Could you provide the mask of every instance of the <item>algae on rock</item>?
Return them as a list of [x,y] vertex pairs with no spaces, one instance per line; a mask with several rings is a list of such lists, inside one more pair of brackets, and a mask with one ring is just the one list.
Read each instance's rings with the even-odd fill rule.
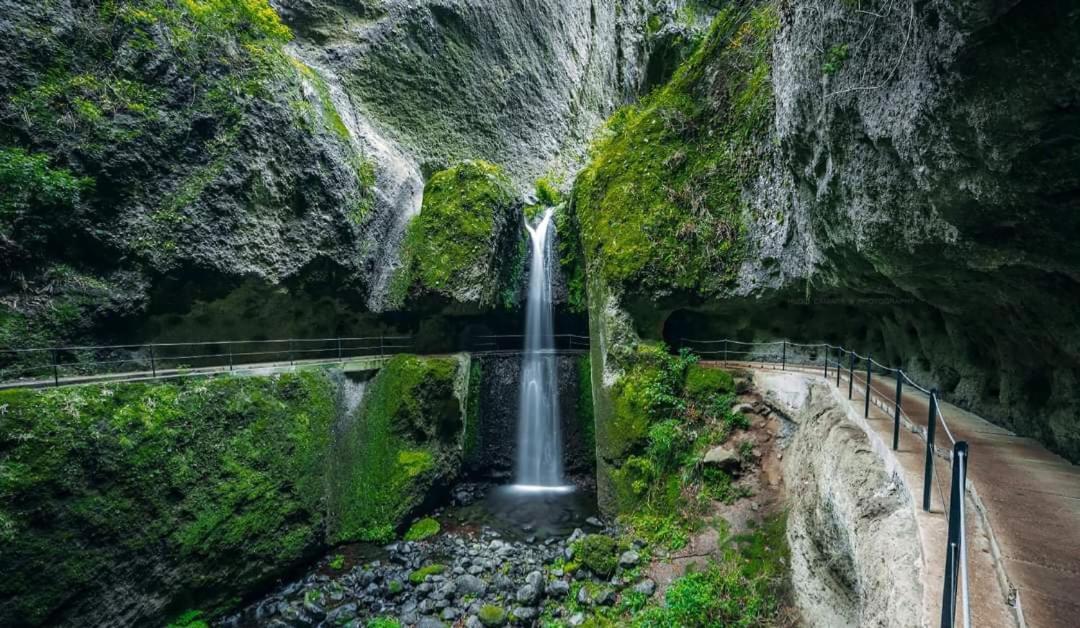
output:
[[401,354],[393,358],[383,367],[368,386],[362,404],[349,416],[343,417],[334,443],[329,484],[329,535],[332,541],[386,541],[391,539],[407,515],[425,501],[432,487],[445,484],[457,474],[461,466],[463,415],[458,391],[462,368],[466,377],[470,368],[454,358],[423,358]]
[[498,166],[482,161],[467,161],[432,176],[426,185],[421,211],[408,226],[402,245],[402,264],[391,281],[390,302],[399,308],[431,295],[453,303],[484,309],[514,307],[523,263],[524,231],[522,225],[521,208],[508,177]]
[[324,547],[324,477],[337,396],[333,382],[321,371],[261,378],[227,378],[151,384],[106,384],[41,391],[18,390],[0,392],[0,555],[7,576],[0,584],[0,623],[11,625],[51,623],[138,624],[162,619],[185,609],[174,605],[193,601],[206,610],[219,609]]

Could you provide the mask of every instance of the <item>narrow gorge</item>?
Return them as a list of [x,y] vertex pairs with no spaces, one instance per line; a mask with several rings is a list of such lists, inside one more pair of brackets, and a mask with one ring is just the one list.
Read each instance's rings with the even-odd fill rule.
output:
[[0,572],[0,626],[393,627],[1072,626],[1080,607],[1080,245],[1080,4],[1074,0],[162,0],[0,0]]

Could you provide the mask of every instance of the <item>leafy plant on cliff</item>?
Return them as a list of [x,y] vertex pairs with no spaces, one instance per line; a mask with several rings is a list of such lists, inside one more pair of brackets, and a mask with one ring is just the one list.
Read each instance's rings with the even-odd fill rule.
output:
[[835,74],[840,69],[847,58],[849,49],[848,43],[832,45],[827,52],[825,60],[822,67],[822,72],[827,75]]
[[711,500],[730,502],[748,494],[726,474],[711,474],[700,462],[709,448],[727,440],[734,429],[746,427],[743,416],[732,413],[734,382],[729,373],[699,365],[692,354],[670,355],[662,345],[637,345],[624,368],[624,373],[611,390],[613,413],[607,429],[607,436],[601,439],[601,453],[608,461],[615,505],[620,514],[619,521],[630,533],[669,550],[679,549],[704,523],[702,516]]
[[590,269],[598,271],[606,282],[639,286],[647,291],[664,292],[675,290],[706,295],[716,292],[733,278],[742,257],[741,237],[744,229],[742,189],[757,170],[757,156],[773,104],[769,81],[771,41],[779,23],[774,7],[766,4],[744,12],[730,6],[720,11],[709,34],[689,60],[680,67],[669,84],[649,95],[639,104],[616,111],[590,151],[591,161],[575,182],[572,204],[581,228],[581,239]]

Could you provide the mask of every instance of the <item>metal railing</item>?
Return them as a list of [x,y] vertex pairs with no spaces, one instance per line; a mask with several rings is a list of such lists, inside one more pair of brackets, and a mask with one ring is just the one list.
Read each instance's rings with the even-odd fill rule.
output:
[[[835,375],[835,384],[840,390],[842,372],[847,370],[848,400],[853,399],[855,382],[863,375],[859,384],[864,386],[864,418],[869,418],[871,404],[893,418],[892,449],[898,450],[901,421],[905,422],[911,431],[926,440],[922,504],[923,511],[931,511],[932,487],[936,486],[945,511],[948,529],[942,604],[941,627],[952,628],[955,624],[958,594],[960,598],[962,626],[970,627],[970,612],[966,558],[965,502],[969,448],[968,443],[956,440],[941,411],[938,392],[919,385],[901,369],[884,365],[867,355],[826,343],[796,343],[785,340],[768,342],[746,342],[729,339],[705,340],[683,338],[680,342],[681,347],[701,356],[726,362],[737,361],[785,370],[790,366],[819,370],[829,382],[831,367]],[[928,409],[925,431],[909,416],[902,406],[905,384],[927,396]],[[942,485],[935,470],[935,455],[951,462],[951,486],[947,507]],[[879,374],[891,373],[895,380],[895,398],[890,400],[873,388],[875,366]],[[935,445],[936,427],[939,421],[952,446],[951,450],[939,451]]]
[[383,357],[409,351],[413,347],[411,336],[382,336],[303,339],[212,341],[110,345],[92,345],[0,350],[0,386],[7,387],[52,385],[57,386],[103,381],[125,381],[166,378],[250,370],[286,365],[331,363],[366,357]]
[[[364,337],[215,341],[110,345],[93,345],[16,349],[0,349],[0,388],[60,386],[110,381],[137,381],[251,371],[289,366],[330,364],[366,358],[383,358],[402,353],[417,353],[415,339],[410,336],[381,335]],[[478,355],[511,355],[524,350],[524,336],[515,334],[476,336],[467,338],[454,347],[453,351],[465,351]],[[589,347],[589,336],[559,333],[548,350],[554,354],[583,354]]]
[[[499,335],[484,335],[474,336],[468,343],[469,351],[474,354],[480,354],[519,353],[525,349],[525,336],[521,334],[501,334]],[[546,353],[562,354],[567,353],[583,353],[589,350],[590,345],[589,336],[574,334],[556,334],[550,347],[546,347],[540,350]]]

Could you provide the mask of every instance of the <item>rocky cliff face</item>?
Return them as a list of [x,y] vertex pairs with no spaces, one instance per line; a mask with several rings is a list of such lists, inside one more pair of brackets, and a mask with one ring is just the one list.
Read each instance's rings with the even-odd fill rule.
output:
[[[1068,2],[932,3],[867,6],[838,1],[782,3],[729,12],[665,90],[611,123],[612,139],[599,149],[575,189],[575,205],[594,292],[590,294],[594,314],[624,310],[632,315],[634,331],[649,337],[793,338],[839,342],[907,369],[954,400],[1080,460],[1080,429],[1069,411],[1077,403],[1079,347],[1069,325],[1080,309],[1077,256],[1066,235],[1077,229],[1078,82],[1077,8]],[[635,172],[635,183],[619,177],[621,172]],[[618,368],[608,368],[607,380],[618,377]]]
[[376,211],[385,217],[377,223],[381,238],[368,257],[371,286],[366,305],[375,311],[399,306],[393,285],[405,230],[410,219],[420,211],[424,178],[466,160],[481,159],[499,166],[509,175],[519,193],[530,190],[534,181],[543,174],[560,180],[577,170],[591,134],[611,110],[632,97],[643,82],[640,68],[645,51],[643,3],[571,2],[488,3],[471,0],[386,1],[353,3],[303,0],[276,0],[274,4],[299,36],[290,51],[328,77],[353,137],[375,156],[377,178]]
[[[31,7],[0,3],[0,56],[3,64],[0,145],[0,180],[4,193],[0,262],[11,281],[2,288],[1,344],[18,346],[148,338],[194,338],[252,335],[235,326],[245,321],[275,336],[365,332],[379,325],[365,314],[397,306],[389,299],[406,229],[421,207],[427,177],[466,160],[485,159],[506,171],[515,194],[526,196],[540,174],[562,182],[580,163],[590,134],[616,106],[631,99],[645,83],[642,68],[649,51],[644,3],[423,1],[253,0],[235,4],[218,0],[138,0],[96,5],[66,1]],[[322,299],[315,322],[293,306]],[[493,249],[475,252],[480,261],[499,250]]]

